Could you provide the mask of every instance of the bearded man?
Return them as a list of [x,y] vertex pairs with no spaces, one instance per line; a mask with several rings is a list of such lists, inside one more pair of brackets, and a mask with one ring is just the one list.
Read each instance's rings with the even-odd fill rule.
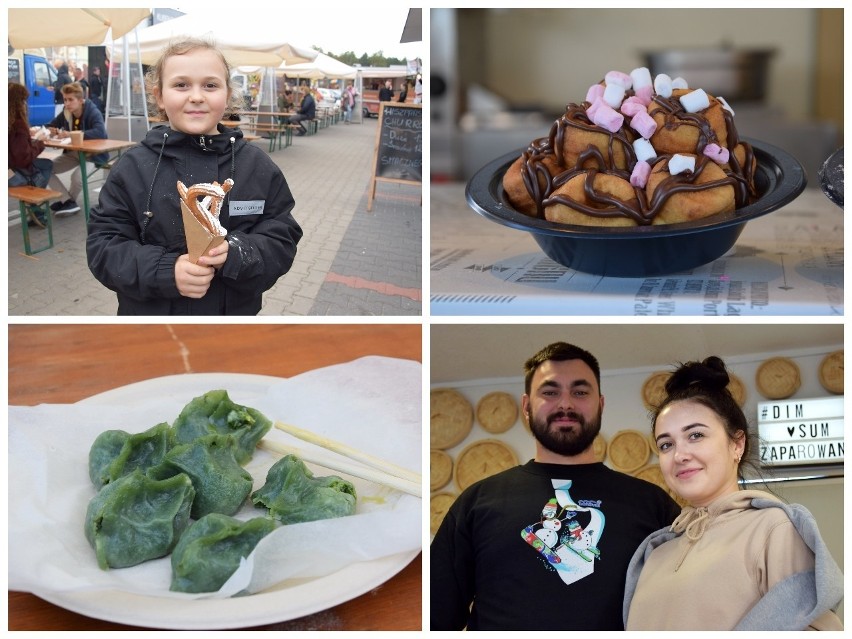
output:
[[445,517],[430,547],[430,630],[623,630],[622,615],[625,576],[632,554],[648,534],[671,524],[681,509],[660,487],[611,469],[596,459],[592,444],[600,430],[604,404],[598,360],[587,351],[562,341],[542,348],[525,363],[525,392],[521,399],[524,417],[535,440],[535,457],[527,463],[479,481],[461,493]]

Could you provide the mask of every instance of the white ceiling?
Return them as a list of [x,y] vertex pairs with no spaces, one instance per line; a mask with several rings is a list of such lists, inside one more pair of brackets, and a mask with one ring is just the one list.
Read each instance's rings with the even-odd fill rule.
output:
[[715,355],[732,361],[770,354],[823,350],[827,353],[843,346],[843,324],[780,324],[766,325],[744,324],[740,321],[734,324],[639,324],[634,324],[497,325],[493,324],[462,325],[432,324],[430,331],[430,356],[431,380],[433,384],[479,379],[522,377],[524,361],[541,348],[554,341],[566,341],[584,348],[597,357],[602,370],[667,367],[677,363]]

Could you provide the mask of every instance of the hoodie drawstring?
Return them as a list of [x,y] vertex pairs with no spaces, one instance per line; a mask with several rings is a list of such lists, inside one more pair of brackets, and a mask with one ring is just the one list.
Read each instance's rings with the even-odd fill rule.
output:
[[153,213],[150,208],[154,185],[164,150],[168,137],[168,132],[163,132],[163,142],[158,157],[153,177],[149,186],[149,191],[145,209],[143,213],[145,219],[143,222],[140,234],[140,242],[145,245],[145,236],[148,224],[153,216]]
[[703,535],[709,521],[709,513],[707,507],[702,507],[695,509],[684,509],[672,524],[670,530],[676,533],[683,533],[689,541],[684,548],[683,552],[676,565],[675,571],[677,571],[695,542],[699,540]]

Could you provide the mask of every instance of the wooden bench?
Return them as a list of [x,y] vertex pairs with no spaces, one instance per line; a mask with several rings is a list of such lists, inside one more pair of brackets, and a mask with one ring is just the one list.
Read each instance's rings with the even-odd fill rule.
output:
[[285,143],[284,141],[285,148],[292,145],[293,131],[302,129],[298,124],[291,124],[287,123],[281,125],[282,131],[284,135]]
[[[20,212],[25,251],[28,256],[49,249],[53,247],[52,219],[52,213],[49,202],[62,198],[62,193],[48,189],[27,185],[7,188],[9,197],[19,200]],[[28,221],[31,215],[35,217],[38,213],[44,213],[48,235],[48,244],[40,248],[33,250],[30,242]]]
[[275,151],[276,141],[279,150],[281,149],[282,127],[287,125],[274,123],[266,124],[260,124],[249,121],[240,122],[240,128],[245,132],[259,134],[264,133],[268,135],[270,141],[269,146],[269,152]]

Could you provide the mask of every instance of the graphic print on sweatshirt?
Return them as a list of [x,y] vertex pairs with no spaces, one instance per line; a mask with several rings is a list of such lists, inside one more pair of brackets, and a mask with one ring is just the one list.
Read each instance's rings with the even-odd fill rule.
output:
[[598,544],[604,528],[605,518],[603,512],[599,509],[601,501],[581,500],[579,504],[573,500],[569,492],[572,485],[572,480],[553,480],[554,496],[543,505],[540,515],[540,520],[525,527],[521,532],[522,539],[540,554],[550,568],[555,570],[565,584],[571,584],[593,573],[596,560],[600,559]]

